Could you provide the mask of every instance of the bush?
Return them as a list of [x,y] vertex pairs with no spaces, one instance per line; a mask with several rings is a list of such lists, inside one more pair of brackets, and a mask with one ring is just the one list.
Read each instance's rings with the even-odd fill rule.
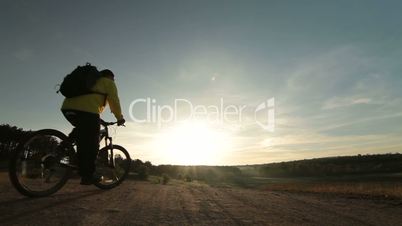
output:
[[191,176],[187,175],[186,175],[184,180],[187,182],[192,182],[192,180]]
[[147,180],[148,176],[148,171],[146,167],[144,166],[140,166],[138,169],[138,178],[141,180]]
[[162,177],[162,184],[166,185],[168,182],[169,184],[170,178],[167,174],[163,174]]

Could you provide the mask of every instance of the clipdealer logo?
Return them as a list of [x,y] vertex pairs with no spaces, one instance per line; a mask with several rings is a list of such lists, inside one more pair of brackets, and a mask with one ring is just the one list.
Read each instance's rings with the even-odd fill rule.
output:
[[222,97],[217,105],[196,105],[187,99],[175,99],[171,105],[162,105],[157,102],[155,98],[139,98],[132,101],[129,107],[129,115],[132,120],[137,123],[154,123],[160,128],[165,124],[175,122],[181,122],[189,120],[200,119],[215,123],[227,123],[231,124],[236,123],[242,123],[248,113],[254,113],[254,120],[256,124],[266,131],[270,132],[274,132],[275,124],[275,102],[274,98],[267,99],[253,108],[246,105],[241,105],[225,104],[224,100]]
[[[263,129],[270,132],[274,132],[275,128],[275,98],[271,98],[267,100],[258,105],[255,110],[254,115],[255,122]],[[264,119],[262,119],[258,117],[258,113],[264,113],[262,114],[266,117],[261,117]]]

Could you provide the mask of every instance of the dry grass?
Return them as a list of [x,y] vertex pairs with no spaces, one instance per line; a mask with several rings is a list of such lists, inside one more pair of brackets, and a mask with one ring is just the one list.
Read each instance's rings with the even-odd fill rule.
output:
[[385,183],[377,182],[314,182],[316,183],[310,182],[296,182],[294,183],[271,184],[267,186],[267,190],[278,191],[278,190],[283,191],[302,192],[323,193],[338,194],[366,196],[381,197],[390,198],[402,198],[402,182],[389,182]]

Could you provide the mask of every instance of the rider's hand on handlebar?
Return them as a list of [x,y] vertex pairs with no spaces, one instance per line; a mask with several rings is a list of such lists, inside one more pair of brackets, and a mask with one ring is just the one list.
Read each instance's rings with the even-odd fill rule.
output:
[[125,122],[126,122],[125,119],[121,119],[117,121],[117,125],[120,126],[124,126]]

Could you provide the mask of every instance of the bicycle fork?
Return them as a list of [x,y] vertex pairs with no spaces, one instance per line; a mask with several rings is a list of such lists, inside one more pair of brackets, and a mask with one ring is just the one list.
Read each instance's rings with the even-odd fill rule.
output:
[[107,137],[106,139],[105,137],[105,146],[110,148],[106,149],[111,151],[109,152],[111,153],[107,153],[108,155],[108,167],[113,168],[115,168],[115,164],[113,150],[112,139],[111,137]]

